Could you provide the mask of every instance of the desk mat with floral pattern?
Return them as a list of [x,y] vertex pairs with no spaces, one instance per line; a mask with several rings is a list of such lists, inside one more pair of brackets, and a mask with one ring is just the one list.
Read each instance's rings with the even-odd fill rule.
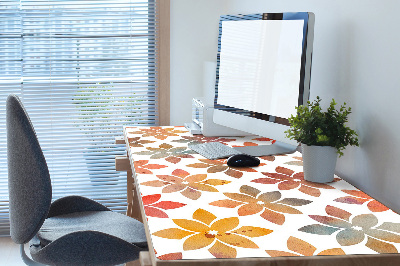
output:
[[134,166],[153,246],[158,259],[165,260],[188,259],[257,257],[398,253],[400,246],[400,216],[373,198],[336,176],[333,182],[326,184],[313,183],[303,180],[302,159],[300,152],[286,155],[260,157],[261,163],[259,167],[245,168],[227,167],[226,159],[209,160],[188,149],[188,144],[217,141],[232,147],[250,145],[271,144],[273,140],[254,136],[238,137],[205,137],[201,135],[192,135],[183,127],[125,127],[125,138],[129,143],[130,158],[134,161]]

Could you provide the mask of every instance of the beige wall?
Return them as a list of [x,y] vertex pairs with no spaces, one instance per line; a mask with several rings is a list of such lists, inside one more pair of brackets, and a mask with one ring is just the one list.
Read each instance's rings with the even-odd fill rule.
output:
[[190,101],[192,97],[202,95],[204,91],[203,84],[203,65],[205,61],[215,60],[217,50],[218,16],[222,14],[253,13],[292,11],[313,11],[316,17],[313,62],[311,85],[311,99],[318,95],[325,99],[325,105],[333,96],[339,103],[346,101],[353,109],[350,123],[360,134],[361,148],[348,148],[338,162],[337,169],[338,174],[396,211],[400,213],[400,127],[400,120],[397,116],[400,112],[400,32],[398,28],[400,17],[397,12],[400,8],[400,0],[337,0],[333,1],[323,0],[207,0],[171,0],[171,122],[176,126],[190,120]]

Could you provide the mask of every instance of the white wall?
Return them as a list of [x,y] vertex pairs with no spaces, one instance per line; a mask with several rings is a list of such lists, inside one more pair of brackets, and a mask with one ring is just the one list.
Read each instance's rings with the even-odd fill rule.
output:
[[[204,61],[214,60],[217,51],[218,17],[221,14],[254,13],[292,11],[310,11],[315,13],[316,20],[311,88],[311,99],[318,95],[325,100],[326,106],[332,97],[340,103],[346,101],[353,109],[350,119],[350,126],[356,129],[360,136],[361,144],[360,148],[347,148],[343,157],[338,160],[337,171],[338,175],[400,213],[400,161],[400,119],[396,117],[400,112],[400,65],[400,32],[398,28],[400,17],[397,12],[400,8],[400,0],[337,0],[333,1],[323,0],[220,0],[171,0],[171,14],[177,16],[171,20],[171,110],[172,124],[178,125],[190,120],[190,98],[202,94],[202,66]],[[177,104],[181,100],[186,103]]]
[[191,121],[191,101],[193,97],[197,97],[204,96],[203,89],[204,64],[208,61],[216,61],[218,40],[218,32],[219,16],[225,13],[224,8],[225,0],[171,0],[171,65],[170,86],[171,108],[171,125],[183,125],[183,123]]

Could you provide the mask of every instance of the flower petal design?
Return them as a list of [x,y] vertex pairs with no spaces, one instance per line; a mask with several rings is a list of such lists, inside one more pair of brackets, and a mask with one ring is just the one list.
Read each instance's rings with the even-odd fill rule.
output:
[[285,216],[282,214],[266,209],[265,209],[263,213],[260,216],[265,219],[271,222],[276,224],[281,225],[285,222]]
[[381,241],[370,237],[369,236],[366,245],[369,248],[379,253],[398,253],[398,251],[396,247],[392,244],[384,242]]
[[195,164],[190,164],[186,165],[187,167],[198,168],[208,168],[209,166],[208,164],[200,163],[193,163]]
[[373,199],[365,193],[359,190],[341,190],[344,192],[353,196],[354,196],[367,199]]
[[240,187],[239,191],[242,193],[249,195],[253,197],[256,197],[261,191],[253,187],[246,185],[244,185]]
[[255,179],[250,182],[265,184],[275,184],[281,181],[278,180],[269,178],[258,178],[260,179]]
[[262,157],[258,157],[263,160],[271,161],[271,162],[275,160],[275,157],[273,156],[260,156]]
[[293,253],[283,251],[271,250],[265,250],[267,254],[271,256],[272,257],[276,257],[293,256],[300,256],[300,255]]
[[306,205],[312,202],[313,201],[301,199],[295,198],[285,198],[275,203],[279,203],[294,206],[301,206]]
[[302,184],[299,189],[299,191],[300,191],[306,194],[311,196],[318,197],[321,195],[321,191],[320,193],[319,189],[314,188],[307,186],[306,186]]
[[278,174],[279,173],[290,176],[294,173],[294,171],[290,169],[284,167],[278,166],[278,168],[277,166],[275,170]]
[[362,227],[363,229],[367,229],[372,227],[378,224],[378,220],[375,215],[371,214],[363,214],[355,216],[352,220],[352,223],[353,225]]
[[225,218],[218,220],[211,224],[210,228],[212,229],[210,230],[215,230],[219,232],[226,232],[232,230],[238,226],[239,224],[239,219],[236,217],[232,217],[230,218]]
[[177,202],[169,201],[163,201],[156,203],[151,206],[154,207],[160,208],[165,210],[172,209],[180,208],[181,207],[186,206],[186,204]]
[[339,230],[339,228],[329,227],[330,226],[325,226],[318,224],[314,224],[312,225],[308,225],[300,228],[297,230],[304,232],[313,234],[324,235],[331,235],[335,232]]
[[142,198],[142,201],[144,205],[148,205],[156,202],[161,198],[161,194],[154,194],[152,195],[143,196]]
[[181,178],[182,178],[186,177],[190,175],[190,173],[184,170],[180,169],[175,169],[172,173],[172,175],[177,176]]
[[325,210],[327,214],[344,220],[349,221],[349,219],[351,215],[352,214],[348,212],[339,208],[329,205],[327,205],[325,209]]
[[344,196],[346,197],[341,197],[334,200],[334,201],[349,204],[356,204],[361,205],[367,201],[368,201],[368,199],[352,197],[350,196]]
[[173,156],[168,156],[170,157],[165,158],[165,160],[171,163],[176,164],[180,162],[181,160],[181,158]]
[[384,205],[376,200],[373,200],[371,201],[367,204],[367,206],[372,212],[381,212],[389,210],[389,208]]
[[188,187],[180,193],[182,194],[182,195],[190,199],[195,200],[196,200],[201,197],[201,192],[196,190],[189,187]]
[[272,191],[274,192],[268,192],[261,194],[258,198],[258,200],[260,200],[266,203],[273,202],[279,200],[281,197],[281,192],[277,191]]
[[231,181],[216,179],[208,179],[202,182],[205,184],[207,184],[212,186],[223,185],[231,183]]
[[194,232],[206,232],[210,230],[210,229],[208,226],[203,223],[191,220],[183,219],[172,219],[173,222],[180,227],[187,230]]
[[390,232],[388,232],[381,230],[371,229],[367,229],[369,230],[365,230],[365,234],[366,234],[372,237],[380,239],[385,241],[397,243],[400,243],[400,235],[395,234]]
[[352,229],[347,229],[340,231],[336,236],[336,238],[339,244],[343,246],[348,246],[357,244],[363,241],[365,237],[365,236],[364,232]]
[[219,258],[236,258],[237,254],[237,253],[236,249],[228,246],[224,244],[219,241],[216,241],[214,245],[210,248],[208,250],[214,257]]
[[243,173],[239,171],[235,170],[231,168],[229,168],[226,172],[225,170],[225,174],[234,178],[241,178],[243,175]]
[[[160,159],[168,157],[168,155],[169,154],[165,153],[165,151],[161,151],[157,153],[152,155],[150,158],[151,159]],[[144,153],[143,155],[145,155]]]
[[300,183],[298,181],[290,180],[286,180],[288,181],[284,181],[278,184],[278,188],[281,190],[290,190],[298,187]]
[[274,173],[262,172],[262,174],[268,177],[274,178],[275,179],[288,180],[292,180],[292,178],[290,176],[282,174],[276,173]]
[[188,231],[179,229],[177,228],[168,228],[170,229],[166,229],[158,231],[152,234],[153,235],[159,237],[170,239],[182,239],[188,236],[193,234],[193,232]]
[[301,161],[292,161],[284,163],[288,165],[303,166],[303,162]]
[[315,247],[307,242],[295,237],[291,236],[287,241],[287,245],[288,249],[295,252],[303,255],[304,256],[312,256],[316,249]]
[[314,219],[314,220],[327,225],[342,228],[351,228],[352,225],[349,223],[340,219],[334,218],[335,217],[316,215],[309,215],[310,218]]
[[217,218],[214,214],[203,209],[197,209],[193,214],[193,219],[197,220],[204,223],[208,225]]
[[167,143],[163,143],[159,145],[159,148],[164,149],[169,149],[173,148],[173,146]]
[[259,248],[254,242],[242,236],[234,234],[226,233],[225,233],[221,235],[216,235],[216,238],[222,242],[226,243],[230,245],[245,248],[252,248],[254,249]]
[[207,169],[208,174],[209,173],[213,173],[222,172],[226,170],[227,168],[228,170],[228,166],[222,165],[215,165],[217,166],[213,166]]
[[162,189],[162,193],[171,193],[175,192],[180,191],[186,188],[186,185],[182,184],[171,184],[166,186]]
[[272,230],[259,227],[247,226],[243,226],[232,232],[234,233],[242,235],[249,237],[258,237],[262,236],[267,235],[273,232]]
[[144,209],[146,216],[161,218],[168,218],[168,215],[163,211],[159,209],[149,206],[144,206]]
[[140,166],[139,167],[144,165],[148,163],[148,160],[136,160],[138,161],[134,161],[134,165],[136,166]]
[[283,213],[294,214],[302,214],[302,212],[292,207],[286,205],[274,203],[265,203],[264,206],[269,209],[275,211]]
[[140,174],[153,174],[153,172],[149,170],[144,168],[138,167],[135,166],[135,173]]
[[156,164],[148,164],[144,166],[145,168],[150,169],[159,169],[167,167],[168,166]]
[[198,182],[202,181],[207,178],[207,175],[205,174],[198,174],[190,176],[189,176],[184,180],[191,183]]
[[182,183],[183,180],[179,177],[178,176],[164,175],[157,175],[158,178],[163,181],[171,183]]
[[346,253],[340,248],[331,248],[333,249],[328,249],[321,252],[316,255],[346,255]]
[[159,256],[157,258],[161,260],[178,260],[182,259],[182,253],[180,252],[176,252],[178,253],[171,253]]
[[227,200],[220,200],[209,203],[209,205],[220,207],[230,208],[234,208],[238,206],[243,204],[243,202],[239,202],[226,199]]
[[230,193],[226,192],[228,193],[224,193],[224,195],[232,199],[238,201],[251,203],[256,202],[258,201],[253,197],[244,194],[236,193]]
[[377,229],[382,229],[388,231],[397,232],[395,233],[400,233],[400,223],[384,222],[383,224],[377,227]]
[[167,183],[159,180],[155,180],[153,181],[149,181],[141,183],[141,185],[156,187],[162,187],[166,185],[167,184],[169,183]]
[[250,204],[246,204],[242,206],[238,209],[238,215],[241,216],[253,215],[262,211],[264,208],[263,206],[255,203],[251,204],[250,202]]
[[297,172],[299,173],[295,173],[292,177],[293,179],[297,179],[304,180],[304,172]]
[[202,248],[210,245],[215,241],[215,237],[205,237],[207,236],[203,233],[199,233],[194,235],[193,235],[186,239],[183,244],[183,250],[187,251],[188,250],[194,250]]
[[219,191],[215,188],[211,186],[205,184],[197,183],[193,183],[189,184],[189,186],[190,187],[197,190],[212,192],[217,192]]

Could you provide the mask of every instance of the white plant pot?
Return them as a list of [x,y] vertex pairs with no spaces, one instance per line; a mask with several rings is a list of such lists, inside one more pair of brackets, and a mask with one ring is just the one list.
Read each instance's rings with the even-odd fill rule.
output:
[[309,146],[302,143],[303,168],[304,174],[304,179],[308,181],[320,183],[325,183],[332,182],[334,178],[334,173],[338,156],[336,147],[326,146]]

